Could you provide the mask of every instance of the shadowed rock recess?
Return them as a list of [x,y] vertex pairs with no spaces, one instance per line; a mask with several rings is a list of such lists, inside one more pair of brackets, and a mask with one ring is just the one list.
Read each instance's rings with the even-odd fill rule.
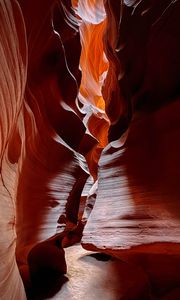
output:
[[41,300],[45,299],[80,300],[180,300],[180,94],[180,0],[8,0],[0,0],[0,300]]

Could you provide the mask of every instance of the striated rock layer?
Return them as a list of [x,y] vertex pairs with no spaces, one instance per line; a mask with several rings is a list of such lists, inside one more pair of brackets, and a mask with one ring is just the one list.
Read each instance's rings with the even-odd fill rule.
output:
[[[180,149],[180,127],[179,74],[180,70],[179,51],[179,24],[180,8],[179,1],[127,1],[110,1],[104,1],[107,17],[107,25],[104,40],[104,49],[109,62],[109,68],[102,92],[105,102],[105,110],[111,122],[108,135],[109,143],[102,152],[98,165],[97,187],[95,204],[90,214],[83,232],[82,244],[85,249],[107,253],[118,258],[129,261],[142,267],[148,279],[155,298],[175,300],[180,298],[179,292],[180,278],[178,272],[180,261],[180,241],[179,237],[180,229],[179,203],[180,191],[179,187],[180,165],[179,153]],[[149,295],[146,299],[155,299]]]
[[[75,103],[80,82],[79,60],[80,56],[80,46],[78,26],[77,20],[68,2],[58,4],[54,1],[45,1],[43,6],[37,5],[35,13],[32,1],[20,1],[21,6],[26,25],[28,46],[28,67],[24,106],[23,110],[24,116],[24,139],[21,170],[18,186],[17,195],[17,259],[20,266],[26,265],[28,254],[31,248],[39,242],[45,240],[67,228],[71,228],[77,225],[80,196],[84,185],[89,174],[84,157],[80,153],[85,131],[85,127],[81,119],[81,114]],[[74,48],[75,53],[69,51]]]
[[[109,145],[104,149],[99,162],[98,185],[97,196],[95,204],[83,233],[83,246],[87,249],[100,249],[106,251],[110,251],[115,254],[121,254],[121,250],[132,249],[132,251],[166,253],[169,251],[179,253],[180,249],[179,244],[180,223],[179,208],[179,185],[180,165],[179,156],[180,146],[179,142],[180,132],[178,129],[179,123],[180,103],[177,101],[166,106],[158,111],[140,119],[134,120],[131,124],[126,142],[123,146],[118,142],[115,144]],[[173,144],[172,145],[172,141],[177,141]]]
[[[180,264],[180,222],[179,218],[180,136],[179,115],[180,111],[179,90],[180,63],[179,56],[180,45],[179,32],[180,1],[158,0],[143,1],[86,0],[37,1],[31,0],[0,0],[0,198],[0,227],[1,231],[0,244],[0,298],[4,300],[11,299],[22,300],[26,298],[15,260],[15,252],[21,274],[28,287],[42,275],[44,268],[58,277],[66,272],[66,266],[63,247],[67,247],[80,240],[84,224],[82,244],[86,249],[105,252],[120,258],[136,253],[132,261],[141,264],[158,298],[180,285],[180,279],[176,269]],[[175,289],[166,299],[179,300]],[[28,276],[28,261],[30,267],[31,283]]]
[[155,251],[159,252],[174,251],[179,251],[179,200],[180,193],[178,181],[180,169],[179,150],[179,139],[180,135],[179,116],[180,105],[179,98],[179,75],[180,67],[178,55],[180,45],[178,23],[180,11],[179,2],[159,1],[159,5],[154,1],[128,1],[123,4],[119,1],[115,2],[110,0],[104,2],[107,14],[107,26],[104,41],[105,52],[109,61],[109,68],[103,91],[107,114],[110,118],[111,124],[109,131],[109,138],[110,144],[104,149],[99,162],[97,196],[95,205],[86,225],[83,238],[83,246],[89,249],[108,249],[114,254],[121,250],[130,249],[141,251]]
[[23,117],[21,111],[26,80],[27,57],[27,53],[24,24],[20,8],[16,1],[2,0],[0,3],[0,108],[0,195],[0,228],[1,232],[0,237],[0,299],[4,300],[11,299],[17,299],[22,300],[26,299],[24,290],[15,259],[16,235],[15,221],[16,215],[16,205],[17,183],[19,175],[19,168],[17,162],[20,154],[21,142],[21,135],[23,134],[22,121]]

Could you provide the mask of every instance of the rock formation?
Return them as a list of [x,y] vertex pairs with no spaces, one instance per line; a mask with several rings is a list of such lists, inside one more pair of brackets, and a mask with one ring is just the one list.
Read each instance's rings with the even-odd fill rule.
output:
[[179,90],[180,64],[179,52],[180,48],[179,31],[180,2],[176,0],[138,0],[46,0],[42,1],[26,0],[0,0],[0,199],[0,259],[0,300],[22,300],[26,298],[21,276],[26,287],[37,281],[45,270],[57,276],[66,273],[66,265],[63,248],[80,241],[85,249],[103,252],[134,263],[141,267],[142,277],[148,279],[156,296],[173,300],[180,299],[179,291],[180,279],[176,268],[180,265],[180,221],[179,217],[180,139],[180,113]]
[[[105,47],[110,66],[103,90],[107,114],[111,122],[109,133],[109,141],[113,141],[103,151],[99,163],[98,184],[96,204],[84,232],[84,243],[88,243],[90,238],[98,248],[122,249],[128,249],[136,245],[146,249],[156,248],[157,242],[170,243],[166,246],[172,251],[179,249],[179,192],[178,181],[180,169],[179,152],[179,116],[180,106],[178,96],[178,80],[179,68],[178,59],[175,65],[174,58],[178,56],[180,44],[178,40],[179,32],[178,26],[179,2],[157,5],[154,1],[134,3],[129,2],[117,11],[117,2],[106,1],[107,19],[108,23],[105,42]],[[165,244],[163,248],[157,244],[157,251],[167,251]],[[115,38],[108,33],[114,29]],[[113,142],[115,137],[120,139]],[[171,42],[167,41],[170,36]]]
[[17,163],[20,156],[22,142],[24,138],[23,118],[23,114],[22,110],[26,80],[27,64],[27,45],[25,35],[25,27],[21,11],[17,2],[13,1],[2,1],[0,3],[0,108],[0,173],[0,228],[1,232],[0,239],[0,299],[25,299],[25,294],[22,282],[18,270],[15,257],[16,239],[15,217],[16,213],[16,205],[17,185],[19,174],[19,167]]

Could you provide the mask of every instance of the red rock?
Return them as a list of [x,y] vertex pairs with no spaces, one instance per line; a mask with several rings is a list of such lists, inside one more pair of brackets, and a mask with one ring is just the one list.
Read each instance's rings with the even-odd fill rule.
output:
[[[66,264],[62,247],[68,247],[80,241],[85,222],[82,244],[87,249],[105,253],[128,260],[117,273],[123,286],[120,297],[127,300],[143,298],[179,300],[179,285],[180,279],[178,273],[180,244],[179,201],[180,153],[179,100],[180,51],[179,29],[180,1],[150,0],[145,1],[127,0],[122,1],[104,0],[81,0],[43,1],[1,0],[0,5],[0,204],[0,227],[1,231],[0,246],[0,296],[2,300],[12,299],[25,300],[25,295],[15,260],[15,249],[21,275],[26,286],[30,285],[27,265],[29,261],[31,278],[34,283],[41,279],[43,284],[53,274],[58,277],[66,272]],[[86,179],[91,175],[91,189]],[[136,277],[135,270],[140,270],[141,275]],[[132,267],[131,262],[140,265]]]
[[[135,251],[164,253],[168,252],[179,251],[179,199],[179,191],[178,182],[180,166],[179,156],[180,146],[179,142],[180,132],[178,128],[179,120],[179,111],[180,109],[179,100],[155,112],[140,118],[131,123],[127,139],[124,146],[108,146],[102,155],[99,164],[99,172],[97,196],[94,208],[89,218],[84,231],[83,243],[88,245],[87,248],[92,250],[91,245],[99,249],[109,249],[120,255],[122,249],[131,249]],[[172,144],[173,139],[176,143]],[[177,243],[176,247],[173,243]]]
[[49,241],[45,241],[38,244],[34,246],[31,250],[28,255],[28,260],[30,275],[32,282],[33,283],[37,284],[40,280],[45,282],[49,280],[60,276],[66,273],[67,269],[65,259],[65,254],[63,249],[59,243],[56,243],[56,240],[51,240]]

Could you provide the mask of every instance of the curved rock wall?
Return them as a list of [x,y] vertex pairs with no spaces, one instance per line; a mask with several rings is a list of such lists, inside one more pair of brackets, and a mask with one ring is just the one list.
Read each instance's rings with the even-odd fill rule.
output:
[[[179,195],[178,183],[180,162],[178,157],[180,132],[179,127],[179,87],[178,82],[180,67],[178,55],[180,46],[178,38],[179,34],[178,23],[180,8],[179,2],[163,1],[158,4],[154,1],[127,2],[123,4],[119,1],[104,1],[107,14],[107,26],[104,41],[105,50],[109,61],[109,68],[103,91],[107,114],[111,122],[109,133],[109,144],[104,150],[99,161],[98,186],[96,203],[84,232],[83,242],[88,249],[108,249],[116,252],[122,249],[128,249],[138,245],[141,252],[141,245],[143,250],[148,252],[147,244],[156,251],[177,251],[179,247],[179,205],[178,201]],[[167,248],[155,244],[159,242],[168,243]]]
[[[93,0],[29,1],[0,0],[0,169],[1,216],[0,221],[1,234],[0,243],[0,298],[4,300],[11,299],[25,299],[25,295],[15,260],[15,251],[20,270],[27,265],[27,257],[30,250],[34,260],[33,254],[43,249],[57,252],[53,245],[60,247],[69,245],[81,238],[83,225],[86,224],[83,233],[82,246],[88,249],[106,252],[121,258],[130,253],[164,254],[161,263],[172,255],[177,255],[172,264],[179,263],[179,180],[180,174],[179,85],[180,66],[179,55],[179,22],[180,6],[179,1],[162,0],[134,1]],[[156,274],[153,268],[154,257],[148,256],[150,262],[145,269],[150,268],[148,276]],[[63,235],[75,229],[76,237],[70,241],[67,236],[63,243]]]
[[0,297],[2,300],[13,299],[18,299],[22,300],[26,298],[23,286],[16,263],[15,257],[16,237],[16,230],[15,226],[16,214],[16,203],[17,187],[19,172],[18,160],[20,156],[23,133],[23,121],[22,108],[24,97],[24,92],[26,80],[27,60],[27,51],[25,35],[25,28],[20,8],[16,1],[2,1],[0,3],[0,107],[1,105],[0,114],[0,227],[1,231],[0,242]]

